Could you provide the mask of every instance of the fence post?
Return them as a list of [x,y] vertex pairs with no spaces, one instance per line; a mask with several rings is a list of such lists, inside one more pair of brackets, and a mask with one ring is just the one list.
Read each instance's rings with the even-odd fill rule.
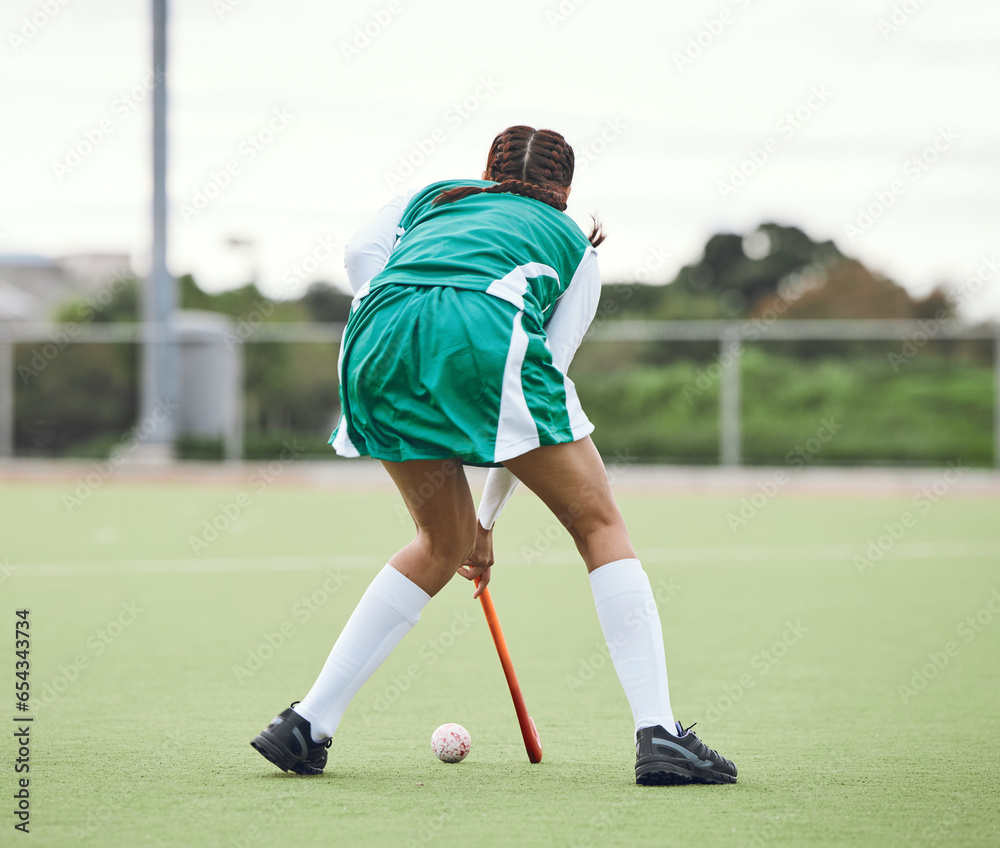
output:
[[722,369],[721,376],[719,401],[720,463],[724,466],[739,466],[741,462],[741,357],[742,349],[739,326],[735,321],[726,324],[720,336],[720,365]]
[[15,390],[14,371],[14,343],[11,332],[0,321],[0,457],[11,457],[14,453],[14,394]]
[[994,336],[994,457],[994,467],[1000,469],[1000,329],[998,329]]
[[224,451],[225,459],[230,462],[238,462],[243,459],[244,449],[244,396],[246,388],[244,382],[245,376],[245,349],[242,340],[236,339],[233,344],[234,352],[234,367],[236,372],[234,379],[237,389],[233,397],[233,407],[229,412],[229,420],[224,437]]

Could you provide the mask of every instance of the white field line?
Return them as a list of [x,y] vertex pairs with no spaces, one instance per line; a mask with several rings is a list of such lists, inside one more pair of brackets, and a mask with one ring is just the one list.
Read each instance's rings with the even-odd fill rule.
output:
[[330,569],[356,569],[370,567],[374,568],[377,557],[357,555],[331,555],[325,556],[257,557],[237,558],[190,558],[143,560],[128,560],[119,562],[67,561],[16,564],[10,579],[30,576],[39,577],[96,576],[113,575],[198,574],[248,572],[314,571]]
[[[132,560],[114,563],[77,561],[17,563],[9,579],[15,580],[31,577],[229,573],[247,572],[317,571],[329,569],[378,569],[385,561],[374,555],[351,555],[226,558],[188,558],[153,560]],[[693,563],[698,562],[848,561],[855,555],[864,556],[866,543],[848,544],[771,546],[763,545],[657,548],[640,549],[640,558],[647,562]],[[886,553],[885,560],[966,559],[992,558],[1000,562],[1000,542],[979,542],[953,541],[930,543],[898,543]],[[570,551],[553,551],[539,556],[536,565],[580,564],[579,555]],[[525,563],[523,552],[497,552],[495,558],[498,569],[511,566],[534,567]]]

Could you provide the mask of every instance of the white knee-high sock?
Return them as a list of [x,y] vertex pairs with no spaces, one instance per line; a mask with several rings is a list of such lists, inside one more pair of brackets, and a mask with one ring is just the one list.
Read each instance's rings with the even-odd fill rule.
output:
[[636,729],[659,725],[674,733],[674,720],[670,704],[661,623],[649,581],[638,559],[625,559],[602,565],[590,574],[591,584],[600,623],[617,673],[633,713]]
[[314,742],[334,735],[348,705],[364,683],[389,655],[419,619],[421,611],[430,599],[429,595],[388,563],[376,576],[357,605],[331,651],[316,681],[304,699],[294,707],[294,711],[310,722]]

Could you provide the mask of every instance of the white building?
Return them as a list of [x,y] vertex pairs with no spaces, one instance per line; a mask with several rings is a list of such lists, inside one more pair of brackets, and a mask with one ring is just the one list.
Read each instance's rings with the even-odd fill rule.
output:
[[0,254],[0,320],[39,321],[52,320],[55,312],[62,304],[75,299],[91,297],[97,294],[113,280],[133,274],[128,254],[110,253],[92,253],[71,255],[55,258],[32,254]]

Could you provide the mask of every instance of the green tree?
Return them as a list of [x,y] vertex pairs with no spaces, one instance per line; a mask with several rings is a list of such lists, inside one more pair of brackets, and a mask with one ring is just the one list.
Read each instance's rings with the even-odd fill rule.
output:
[[315,282],[309,286],[302,299],[303,305],[311,321],[335,323],[345,323],[349,317],[353,296],[325,282]]
[[743,236],[731,233],[721,233],[710,237],[699,261],[680,270],[673,284],[691,293],[707,293],[717,297],[722,315],[736,317],[748,314],[761,299],[776,294],[782,281],[808,267],[823,269],[839,260],[843,255],[832,241],[816,242],[799,228],[765,222],[755,230]]

